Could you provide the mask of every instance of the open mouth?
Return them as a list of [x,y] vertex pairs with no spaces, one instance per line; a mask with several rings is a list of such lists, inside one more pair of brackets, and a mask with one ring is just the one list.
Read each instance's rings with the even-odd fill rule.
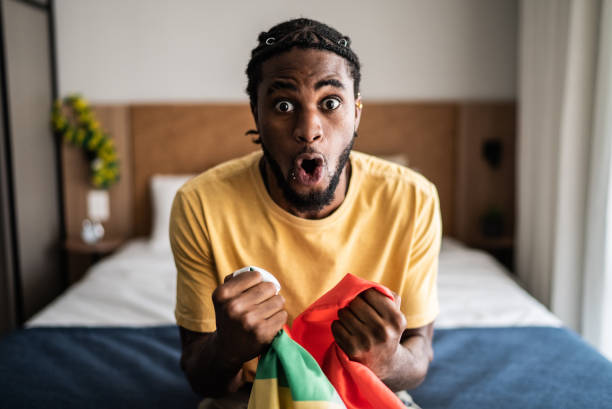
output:
[[317,158],[318,159],[306,159],[302,160],[300,165],[303,170],[310,175],[314,174],[315,171],[318,166],[321,166],[321,160]]
[[323,165],[324,163],[322,156],[319,154],[301,154],[296,159],[295,165],[296,173],[296,179],[300,184],[309,185],[313,185],[319,182],[322,176]]

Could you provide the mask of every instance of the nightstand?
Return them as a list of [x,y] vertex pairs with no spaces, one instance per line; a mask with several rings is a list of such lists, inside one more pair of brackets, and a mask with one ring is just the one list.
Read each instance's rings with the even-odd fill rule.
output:
[[492,255],[511,272],[514,272],[514,238],[510,236],[491,237],[481,236],[469,245],[487,252]]
[[88,244],[84,242],[79,238],[68,238],[64,244],[67,254],[68,281],[69,286],[79,280],[92,265],[106,256],[118,249],[124,240],[117,238],[105,238],[94,244]]

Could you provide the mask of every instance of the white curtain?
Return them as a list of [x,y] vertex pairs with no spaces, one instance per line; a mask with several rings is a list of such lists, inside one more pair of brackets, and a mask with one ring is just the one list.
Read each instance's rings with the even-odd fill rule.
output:
[[518,155],[518,220],[516,265],[519,276],[529,291],[545,304],[571,328],[583,334],[585,338],[607,355],[612,358],[612,293],[612,149],[612,0],[522,0],[520,17],[519,120]]

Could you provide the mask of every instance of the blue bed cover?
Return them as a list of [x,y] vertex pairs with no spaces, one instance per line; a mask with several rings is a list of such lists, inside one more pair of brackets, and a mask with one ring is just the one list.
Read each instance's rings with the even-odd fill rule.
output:
[[[58,327],[23,329],[12,333],[0,340],[0,408],[148,408],[196,408],[200,399],[192,392],[179,367],[180,343],[178,329],[174,326],[139,328],[108,328]],[[540,327],[510,327],[506,328],[472,328],[436,330],[434,338],[435,357],[426,380],[418,389],[409,392],[423,409],[524,408],[612,408],[612,363],[589,346],[574,333],[564,328]]]

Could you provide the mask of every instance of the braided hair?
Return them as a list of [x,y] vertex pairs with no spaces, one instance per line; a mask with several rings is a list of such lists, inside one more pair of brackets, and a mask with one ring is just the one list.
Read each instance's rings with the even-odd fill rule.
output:
[[249,96],[251,106],[255,107],[257,103],[257,89],[261,79],[261,67],[262,63],[272,57],[288,51],[294,47],[305,49],[309,48],[330,51],[344,58],[349,64],[349,70],[354,82],[354,95],[357,96],[359,92],[359,85],[361,76],[359,59],[350,47],[351,41],[348,36],[344,36],[336,30],[320,22],[304,18],[300,18],[281,23],[273,27],[269,31],[260,33],[258,39],[259,45],[251,51],[251,57],[246,70],[248,79],[247,92]]

